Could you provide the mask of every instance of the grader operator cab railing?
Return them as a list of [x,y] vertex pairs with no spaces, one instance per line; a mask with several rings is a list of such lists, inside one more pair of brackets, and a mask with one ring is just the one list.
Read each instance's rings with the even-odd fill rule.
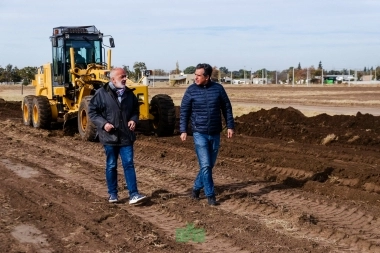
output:
[[[110,80],[109,75],[111,68],[111,49],[106,52],[105,47],[111,48],[115,47],[114,39],[109,35],[104,35],[94,26],[63,26],[54,28],[50,38],[52,43],[52,63],[47,63],[40,67],[32,83],[35,88],[35,95],[25,96],[22,105],[24,124],[39,128],[49,129],[54,122],[61,122],[65,126],[67,122],[77,119],[78,131],[82,139],[92,141],[97,140],[97,134],[95,126],[89,119],[88,112],[88,105],[95,92]],[[148,87],[140,83],[135,83],[128,81],[127,86],[133,89],[140,103],[140,121],[137,128],[147,133],[153,132],[159,136],[173,135],[175,122],[175,114],[174,103],[169,96],[162,94],[154,96],[149,104]],[[109,37],[108,46],[103,43],[104,37]]]

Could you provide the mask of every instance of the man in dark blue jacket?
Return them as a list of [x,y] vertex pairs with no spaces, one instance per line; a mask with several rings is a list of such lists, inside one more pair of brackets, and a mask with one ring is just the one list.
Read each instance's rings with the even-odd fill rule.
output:
[[132,90],[125,86],[127,77],[123,68],[113,68],[110,73],[110,77],[111,81],[98,90],[90,101],[89,108],[89,116],[92,122],[96,125],[100,142],[103,144],[106,156],[106,178],[109,196],[109,202],[118,202],[118,196],[117,171],[118,156],[120,155],[123,166],[127,189],[129,190],[130,204],[135,204],[140,202],[146,198],[146,196],[140,195],[137,188],[137,183],[133,157],[133,144],[136,139],[134,131],[137,122],[139,118],[139,105],[137,99]]
[[203,189],[209,205],[217,205],[214,189],[214,184],[212,174],[212,170],[216,161],[220,144],[220,133],[222,130],[222,114],[225,120],[227,129],[227,137],[230,138],[234,135],[234,122],[231,103],[224,88],[221,84],[211,81],[212,67],[208,64],[197,64],[195,74],[195,83],[188,87],[182,99],[180,111],[180,137],[182,141],[186,141],[189,120],[191,120],[191,124],[196,152],[200,168],[199,172],[194,182],[192,193],[192,198],[199,200],[200,192]]

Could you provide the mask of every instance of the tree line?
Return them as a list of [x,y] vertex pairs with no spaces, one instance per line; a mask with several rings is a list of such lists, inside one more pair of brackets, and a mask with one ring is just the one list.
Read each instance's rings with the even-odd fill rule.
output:
[[[363,70],[344,69],[340,70],[329,70],[323,69],[322,62],[318,62],[318,67],[311,66],[307,68],[302,68],[300,62],[297,67],[290,67],[287,69],[279,71],[277,70],[259,69],[254,71],[244,69],[234,70],[230,70],[226,67],[221,67],[213,66],[212,80],[221,81],[227,77],[234,79],[265,78],[272,83],[278,82],[295,81],[295,82],[308,79],[313,80],[313,78],[322,76],[322,75],[353,75],[358,80],[365,75],[372,75],[373,78],[380,79],[380,67],[364,67]],[[161,76],[165,76],[175,74],[193,74],[195,71],[195,66],[189,66],[182,70],[180,69],[178,61],[176,64],[175,69],[168,71],[161,69],[149,69],[144,62],[135,62],[131,68],[125,65],[122,66],[128,74],[128,78],[136,82],[149,71],[150,75]],[[30,66],[20,69],[9,64],[4,67],[0,66],[0,83],[21,83],[25,85],[30,84],[37,72],[38,67],[32,67]]]
[[30,67],[30,66],[20,69],[10,64],[9,64],[4,68],[0,66],[0,83],[18,83],[22,82],[25,85],[29,84],[34,77],[34,76],[37,72],[37,67]]

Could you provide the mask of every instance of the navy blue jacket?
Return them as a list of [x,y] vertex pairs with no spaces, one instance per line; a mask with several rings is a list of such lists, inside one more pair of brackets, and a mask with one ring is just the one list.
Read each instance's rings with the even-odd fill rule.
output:
[[231,103],[224,88],[221,84],[214,82],[210,82],[204,85],[191,84],[187,89],[182,99],[180,110],[180,133],[186,133],[189,120],[191,120],[192,131],[211,135],[220,133],[222,130],[222,114],[224,118],[228,129],[234,129],[234,122]]
[[[132,145],[136,138],[135,133],[129,129],[127,124],[131,119],[137,123],[139,118],[139,107],[137,99],[132,90],[127,87],[121,98],[121,102],[119,102],[115,91],[110,88],[109,84],[105,84],[102,88],[98,89],[90,101],[88,114],[92,122],[96,125],[99,137],[99,141],[104,145],[117,146],[123,146]],[[107,123],[114,125],[115,129],[109,132],[104,130],[104,125]]]

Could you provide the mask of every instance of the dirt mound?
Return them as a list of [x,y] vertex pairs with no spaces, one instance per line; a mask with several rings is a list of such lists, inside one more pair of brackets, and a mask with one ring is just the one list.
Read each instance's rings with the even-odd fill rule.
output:
[[[284,140],[319,144],[332,144],[336,143],[345,144],[370,145],[380,145],[380,117],[367,114],[361,114],[359,111],[356,116],[340,115],[331,116],[326,114],[322,114],[308,118],[299,111],[291,107],[284,109],[276,107],[269,110],[260,109],[260,111],[254,112],[235,118],[237,134],[259,137],[270,138],[276,138]],[[326,143],[325,138],[331,139]]]
[[[313,117],[307,117],[301,112],[295,108],[289,107],[285,109],[275,107],[268,110],[262,109],[256,112],[252,112],[235,118],[236,128],[236,134],[255,137],[270,138],[274,138],[291,142],[296,142],[314,144],[340,145],[344,144],[361,145],[380,145],[380,116],[374,116],[370,114],[361,114],[359,111],[355,116],[343,115],[337,115],[331,116],[323,113]],[[0,112],[1,118],[17,119],[21,119],[21,102],[0,100],[0,106],[4,108]],[[179,108],[177,105],[176,110],[177,119],[176,126],[176,134],[178,134],[179,122]],[[74,135],[70,134],[65,132],[65,135]]]
[[0,107],[2,107],[2,109],[0,111],[0,117],[3,118],[10,118],[21,117],[22,110],[21,109],[21,102],[11,101],[6,101],[1,98],[0,99]]

